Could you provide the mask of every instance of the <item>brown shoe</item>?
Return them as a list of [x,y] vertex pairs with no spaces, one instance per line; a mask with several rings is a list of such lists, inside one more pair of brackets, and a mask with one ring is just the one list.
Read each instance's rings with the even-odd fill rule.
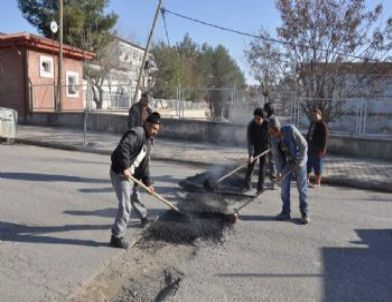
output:
[[309,215],[308,217],[307,213],[301,213],[301,220],[302,224],[306,225],[307,224],[310,222]]
[[111,237],[110,244],[112,247],[124,249],[128,249],[129,245],[129,243],[122,237],[116,237],[112,235]]

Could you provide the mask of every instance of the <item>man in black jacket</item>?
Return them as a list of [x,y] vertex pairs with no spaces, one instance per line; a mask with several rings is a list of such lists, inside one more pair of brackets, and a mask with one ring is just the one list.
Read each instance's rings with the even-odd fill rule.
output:
[[[254,117],[248,125],[247,130],[247,138],[248,154],[249,156],[247,169],[245,177],[245,183],[244,190],[250,190],[252,186],[251,180],[254,167],[255,163],[254,157],[260,154],[264,151],[268,149],[268,145],[269,137],[267,132],[268,130],[267,121],[264,120],[264,114],[262,108],[256,108],[254,111]],[[259,160],[259,170],[257,190],[257,194],[261,194],[264,190],[265,174],[265,168],[266,156],[262,156]]]
[[157,135],[160,125],[160,117],[158,112],[153,112],[147,119],[143,127],[136,127],[129,130],[124,134],[115,150],[112,152],[111,159],[112,163],[110,173],[113,188],[114,188],[119,204],[117,213],[114,224],[112,228],[112,234],[110,243],[113,247],[124,248],[128,248],[129,244],[123,237],[123,234],[126,229],[130,217],[132,207],[141,219],[142,227],[148,223],[147,210],[141,202],[138,196],[131,195],[132,188],[128,177],[131,175],[140,180],[149,188],[149,193],[153,193],[154,189],[151,185],[149,169],[149,165],[151,145],[151,140]]

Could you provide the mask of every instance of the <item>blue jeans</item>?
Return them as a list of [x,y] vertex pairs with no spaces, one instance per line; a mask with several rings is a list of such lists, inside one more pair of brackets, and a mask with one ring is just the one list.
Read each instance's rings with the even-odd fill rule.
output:
[[315,148],[310,145],[309,146],[308,153],[307,172],[309,175],[312,171],[312,167],[314,169],[315,175],[320,175],[322,174],[323,166],[323,158],[321,157],[319,157],[318,152]]
[[[306,166],[302,166],[295,173],[291,172],[282,180],[281,193],[281,197],[283,205],[282,206],[282,211],[289,214],[291,210],[290,203],[290,185],[292,177],[296,177],[297,184],[297,188],[299,193],[299,208],[301,213],[308,213],[308,196],[307,175],[307,171]],[[282,171],[282,176],[289,172],[289,167],[286,165]]]

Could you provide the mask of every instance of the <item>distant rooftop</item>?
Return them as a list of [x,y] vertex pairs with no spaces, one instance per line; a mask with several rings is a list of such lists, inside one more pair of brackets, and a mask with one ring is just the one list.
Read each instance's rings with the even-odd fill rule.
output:
[[[29,33],[23,32],[8,34],[0,33],[0,48],[19,47],[33,49],[51,53],[58,53],[60,44],[57,41],[36,35]],[[94,58],[95,54],[92,52],[86,51],[63,43],[63,53],[65,57],[68,57],[81,60],[90,60]]]

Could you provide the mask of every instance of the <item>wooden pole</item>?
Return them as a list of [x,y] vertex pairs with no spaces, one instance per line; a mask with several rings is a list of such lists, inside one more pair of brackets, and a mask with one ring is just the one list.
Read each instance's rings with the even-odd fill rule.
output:
[[148,38],[148,39],[145,51],[143,57],[141,66],[140,70],[136,87],[133,98],[133,102],[131,103],[136,103],[138,94],[138,91],[141,83],[142,73],[143,73],[146,60],[148,54],[151,41],[156,23],[162,3],[162,0],[159,0],[159,4],[158,4],[153,22]]

